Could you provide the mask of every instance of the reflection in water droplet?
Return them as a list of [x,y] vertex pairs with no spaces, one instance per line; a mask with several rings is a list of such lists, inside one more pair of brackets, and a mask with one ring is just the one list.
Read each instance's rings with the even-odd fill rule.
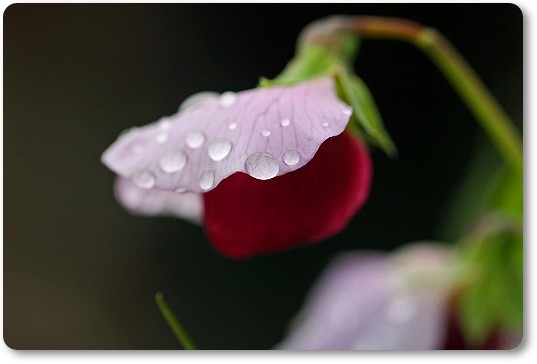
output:
[[327,122],[323,122],[322,125],[322,126],[326,128],[330,126],[331,125]]
[[246,160],[245,164],[245,168],[249,175],[257,179],[264,180],[268,180],[278,175],[279,169],[279,165],[276,159],[271,155],[267,153],[263,152],[258,152],[249,156]]
[[156,142],[159,144],[163,144],[167,142],[169,138],[168,134],[165,132],[161,132],[157,134],[156,138]]
[[149,189],[154,187],[155,183],[155,177],[152,172],[151,172],[147,170],[141,170],[133,175],[132,178],[133,183],[137,185],[139,187],[145,189]]
[[286,165],[292,166],[297,164],[300,160],[300,156],[298,152],[293,150],[292,150],[285,152],[282,159]]
[[285,118],[281,120],[280,123],[282,127],[286,127],[289,126],[291,121],[289,120],[291,119]]
[[389,304],[385,313],[385,318],[387,322],[393,324],[398,325],[403,324],[407,322],[412,319],[416,312],[417,308],[415,302],[409,297],[403,297],[395,297]]
[[198,131],[190,131],[186,136],[186,142],[187,146],[193,149],[198,148],[203,144],[205,140],[205,136],[202,132]]
[[213,161],[220,161],[227,157],[231,150],[232,146],[232,142],[225,138],[219,138],[211,142],[208,147],[208,153],[210,157]]
[[229,130],[235,130],[238,126],[239,125],[235,122],[233,122],[229,124],[228,127]]
[[213,171],[204,171],[200,176],[199,181],[199,185],[201,189],[205,191],[210,189],[213,185],[215,176]]
[[176,150],[170,150],[165,153],[161,158],[159,164],[162,170],[167,173],[174,173],[183,169],[186,164],[187,160],[187,156],[182,151]]
[[236,94],[234,92],[228,91],[229,92],[225,92],[220,96],[219,101],[220,105],[225,108],[233,106],[236,102],[237,98]]
[[346,108],[342,110],[342,114],[347,116],[351,116],[352,114],[352,108],[348,107],[350,108]]
[[265,129],[263,130],[262,130],[261,134],[263,135],[261,136],[267,137],[271,135],[271,134],[270,130],[266,129]]

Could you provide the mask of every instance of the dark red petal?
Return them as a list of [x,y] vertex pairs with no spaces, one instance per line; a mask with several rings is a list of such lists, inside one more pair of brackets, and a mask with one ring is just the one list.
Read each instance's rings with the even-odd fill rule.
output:
[[342,230],[368,197],[372,175],[371,161],[368,153],[355,137],[345,131],[340,135],[329,139],[323,143],[313,159],[308,164],[296,171],[265,181],[258,180],[242,173],[237,173],[224,180],[213,190],[204,194],[204,222],[208,236],[214,247],[225,255],[235,258],[244,258],[258,254],[269,253],[319,241]]

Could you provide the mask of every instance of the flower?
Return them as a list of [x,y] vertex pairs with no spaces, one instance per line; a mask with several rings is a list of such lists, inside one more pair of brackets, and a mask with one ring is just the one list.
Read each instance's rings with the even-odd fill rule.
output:
[[515,347],[520,338],[516,333],[496,330],[478,346],[469,346],[464,339],[453,305],[456,259],[451,247],[438,243],[413,243],[390,255],[377,252],[349,253],[340,256],[334,260],[309,294],[304,307],[292,324],[291,332],[276,348],[294,350],[411,350],[483,348],[492,349]]
[[321,77],[292,85],[255,89],[236,93],[226,92],[218,96],[213,93],[196,95],[185,101],[177,114],[148,125],[126,131],[103,153],[102,162],[119,176],[116,185],[116,197],[129,211],[144,215],[171,215],[201,221],[212,244],[225,255],[236,258],[243,258],[319,241],[342,230],[367,199],[372,175],[370,158],[365,148],[356,137],[345,131],[353,109],[337,98],[333,77]]

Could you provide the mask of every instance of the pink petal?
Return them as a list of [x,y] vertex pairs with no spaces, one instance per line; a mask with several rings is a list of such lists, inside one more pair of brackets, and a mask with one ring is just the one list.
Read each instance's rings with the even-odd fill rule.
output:
[[106,150],[102,157],[102,162],[119,175],[130,178],[139,186],[147,189],[152,188],[173,191],[179,188],[194,192],[205,192],[214,188],[220,181],[237,172],[245,172],[259,179],[269,179],[295,170],[303,166],[311,160],[320,146],[327,138],[340,134],[346,128],[352,109],[337,98],[333,78],[321,78],[291,86],[286,86],[251,90],[238,93],[225,92],[217,98],[208,97],[176,114],[152,124],[126,132]]
[[[444,334],[444,319],[447,289],[444,278],[448,269],[448,256],[445,247],[419,245],[406,249],[392,257],[373,253],[347,254],[335,260],[314,288],[290,335],[278,347],[279,349],[296,350],[421,350],[440,348]],[[410,272],[404,270],[410,266],[400,264],[401,260],[412,261],[416,264],[422,264],[431,268]],[[425,256],[446,257],[435,261],[440,265],[422,261]]]
[[184,192],[186,193],[175,193],[167,191],[152,189],[143,189],[134,184],[130,179],[122,177],[117,177],[115,185],[115,189],[116,199],[129,211],[135,214],[145,216],[176,216],[200,225],[203,213],[203,205],[202,198],[199,194]]

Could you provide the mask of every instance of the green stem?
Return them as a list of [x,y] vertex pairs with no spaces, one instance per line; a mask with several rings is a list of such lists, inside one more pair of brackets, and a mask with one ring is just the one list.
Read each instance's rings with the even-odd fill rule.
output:
[[166,302],[161,292],[157,292],[155,296],[155,300],[160,311],[179,343],[187,350],[196,350],[197,348],[193,342],[186,333],[186,332]]
[[435,30],[416,23],[400,19],[375,17],[350,17],[341,19],[342,24],[341,28],[354,31],[360,36],[365,38],[392,39],[400,40],[412,43],[428,55],[473,113],[489,137],[508,164],[518,173],[523,174],[522,139],[512,121],[470,66],[449,42],[448,40]]

